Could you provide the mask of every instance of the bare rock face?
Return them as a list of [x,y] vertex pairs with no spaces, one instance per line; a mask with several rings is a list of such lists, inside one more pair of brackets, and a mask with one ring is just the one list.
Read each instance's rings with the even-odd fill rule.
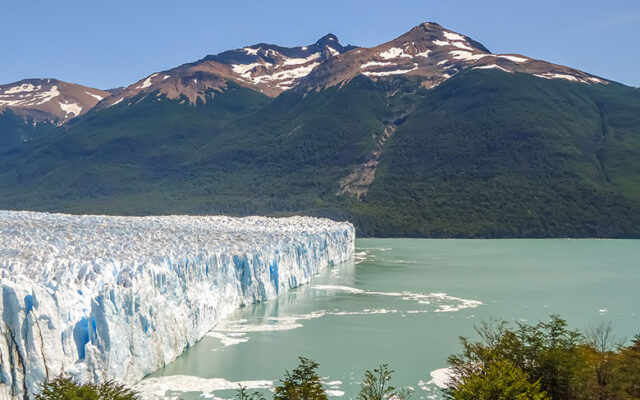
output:
[[200,60],[165,71],[153,73],[126,87],[105,91],[51,79],[30,79],[0,86],[0,115],[7,107],[26,121],[47,121],[60,125],[94,108],[100,110],[122,103],[129,104],[154,95],[158,102],[165,98],[188,104],[203,102],[228,88],[229,83],[246,87],[273,98],[291,89],[316,90],[342,84],[359,75],[364,75],[374,80],[388,80],[400,76],[417,77],[424,88],[431,89],[460,72],[471,69],[495,69],[511,73],[527,73],[546,79],[560,79],[587,84],[607,84],[606,80],[577,70],[516,54],[493,54],[485,46],[469,37],[452,31],[432,22],[427,22],[415,27],[400,37],[372,48],[361,48],[341,45],[337,37],[329,33],[309,46],[285,47],[263,43],[207,56]]
[[61,124],[75,117],[82,115],[92,108],[101,100],[110,96],[109,92],[76,84],[64,82],[54,79],[26,79],[20,81],[0,86],[0,114],[9,108],[15,113],[26,119],[30,119],[36,122],[47,121]]
[[100,104],[99,107],[108,107],[140,95],[145,96],[153,93],[157,96],[165,96],[170,99],[181,99],[193,105],[198,99],[206,102],[208,96],[225,90],[229,81],[255,90],[271,97],[275,97],[281,93],[294,87],[316,67],[325,61],[354,48],[353,46],[342,46],[334,35],[328,34],[312,45],[297,47],[283,47],[263,43],[208,56],[196,62],[182,65],[167,71],[152,74],[114,94],[110,99]]
[[547,79],[562,79],[589,84],[594,83],[606,84],[605,80],[577,70],[515,54],[494,54],[478,42],[468,37],[446,29],[436,23],[428,22],[417,26],[396,39],[372,48],[359,48],[337,56],[325,62],[300,82],[300,87],[318,89],[338,85],[358,75],[365,75],[375,80],[392,78],[400,75],[420,77],[425,88],[433,88],[461,71],[469,69],[497,69],[511,73],[526,73]]

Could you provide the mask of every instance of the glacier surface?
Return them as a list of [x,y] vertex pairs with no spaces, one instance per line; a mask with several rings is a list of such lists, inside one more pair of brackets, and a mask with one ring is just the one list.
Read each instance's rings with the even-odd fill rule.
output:
[[44,381],[63,372],[79,379],[97,382],[111,380],[132,383],[173,360],[204,336],[226,316],[240,305],[266,300],[307,281],[324,267],[351,259],[354,252],[355,230],[351,224],[309,217],[274,218],[257,217],[237,218],[218,216],[166,216],[144,217],[82,216],[30,212],[0,211],[0,394],[0,399],[32,397]]

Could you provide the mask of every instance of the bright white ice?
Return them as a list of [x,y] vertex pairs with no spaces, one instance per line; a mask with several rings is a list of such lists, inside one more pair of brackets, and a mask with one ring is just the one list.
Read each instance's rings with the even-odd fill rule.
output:
[[0,211],[0,289],[2,293],[0,335],[0,398],[23,398],[25,387],[28,393],[34,393],[42,381],[63,372],[83,380],[103,381],[110,379],[132,383],[178,357],[186,347],[195,343],[240,305],[266,300],[307,281],[324,267],[353,258],[355,233],[352,224],[306,217],[289,218],[189,216],[136,217],[80,216],[27,212]]
[[79,104],[75,103],[64,103],[60,102],[59,105],[62,110],[66,113],[66,117],[68,117],[70,113],[76,116],[80,115],[82,108]]

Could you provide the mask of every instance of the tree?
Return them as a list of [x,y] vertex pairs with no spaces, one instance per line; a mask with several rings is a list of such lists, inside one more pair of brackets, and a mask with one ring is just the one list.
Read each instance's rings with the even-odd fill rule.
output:
[[528,375],[519,368],[506,360],[496,360],[490,362],[485,368],[477,370],[474,374],[464,377],[459,383],[457,387],[450,392],[450,396],[456,400],[546,400],[550,398],[547,395],[540,387],[539,382],[529,383]]
[[621,347],[614,363],[612,374],[612,390],[615,394],[617,399],[640,399],[640,334],[636,334],[629,347]]
[[238,400],[266,400],[264,396],[258,391],[255,391],[250,393],[248,392],[246,387],[241,385],[240,386],[236,393],[235,398]]
[[399,389],[389,385],[393,371],[388,369],[388,364],[383,364],[372,372],[369,370],[365,371],[365,376],[358,395],[358,400],[383,400],[387,399],[402,400],[408,399],[411,395],[411,391],[405,388]]
[[463,352],[448,358],[453,372],[451,382],[454,389],[470,377],[475,376],[485,370],[498,361],[506,361],[526,374],[530,383],[539,382],[541,389],[547,393],[550,398],[559,400],[579,398],[591,389],[584,385],[585,376],[592,371],[581,351],[583,347],[583,336],[578,332],[567,329],[567,322],[553,314],[548,322],[539,322],[535,325],[517,324],[513,329],[504,321],[483,322],[476,330],[482,340],[478,342],[472,342],[462,337]]
[[60,376],[44,384],[42,392],[36,395],[35,400],[140,400],[138,393],[120,384],[110,381],[98,385],[91,383],[81,384],[71,378]]
[[292,372],[286,371],[284,380],[280,380],[281,384],[275,388],[275,393],[274,400],[327,400],[326,394],[322,386],[321,379],[317,374],[318,363],[304,357],[299,357],[299,364]]

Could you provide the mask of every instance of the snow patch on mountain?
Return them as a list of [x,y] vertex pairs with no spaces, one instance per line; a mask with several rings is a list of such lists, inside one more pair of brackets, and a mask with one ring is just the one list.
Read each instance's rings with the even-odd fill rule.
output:
[[158,75],[156,72],[145,79],[142,84],[134,88],[137,89],[143,89],[151,86],[152,84],[152,78]]
[[396,64],[389,62],[370,61],[361,65],[361,68],[364,69],[371,66],[391,66]]
[[411,69],[399,69],[387,71],[367,71],[363,72],[364,75],[377,77],[394,75],[405,74],[412,71],[416,70],[418,68],[418,64],[416,62]]
[[254,49],[250,47],[246,47],[242,49],[249,55],[257,55],[258,51],[262,49],[259,47],[255,49]]
[[103,99],[104,97],[85,91],[85,93],[99,101]]
[[484,54],[480,53],[474,54],[469,51],[459,50],[453,50],[448,53],[453,57],[453,58],[458,60],[475,61],[482,59],[482,58],[492,56],[488,54]]
[[40,90],[41,86],[40,85],[36,87],[32,84],[28,83],[30,84],[24,84],[10,88],[10,89],[4,91],[5,94],[10,94],[26,92],[30,92],[38,90]]
[[453,32],[447,31],[443,31],[443,34],[448,40],[453,41],[466,41],[466,39],[461,35]]
[[410,58],[413,57],[409,54],[406,54],[402,48],[397,47],[393,47],[389,49],[378,54],[381,57],[385,59],[393,59],[401,57],[406,57]]
[[305,58],[285,58],[284,63],[283,61],[282,65],[296,65],[305,64],[311,62],[320,58],[320,53],[315,53]]
[[75,116],[79,116],[82,110],[82,107],[76,103],[66,103],[60,102],[59,105],[61,109],[65,112],[67,117],[71,114]]
[[498,69],[503,71],[506,72],[512,73],[513,72],[508,70],[508,69],[501,67],[496,64],[489,64],[487,65],[479,66],[472,68],[475,69]]
[[355,230],[351,224],[306,217],[287,218],[188,216],[141,217],[81,216],[27,212],[0,211],[0,337],[0,358],[3,362],[0,372],[0,398],[18,398],[35,393],[42,382],[63,372],[82,380],[103,381],[111,379],[132,383],[179,356],[183,350],[203,337],[223,318],[240,305],[269,299],[307,281],[322,268],[350,259],[353,255]]
[[497,55],[497,57],[509,60],[516,63],[521,63],[526,62],[529,60],[527,58],[509,55]]

